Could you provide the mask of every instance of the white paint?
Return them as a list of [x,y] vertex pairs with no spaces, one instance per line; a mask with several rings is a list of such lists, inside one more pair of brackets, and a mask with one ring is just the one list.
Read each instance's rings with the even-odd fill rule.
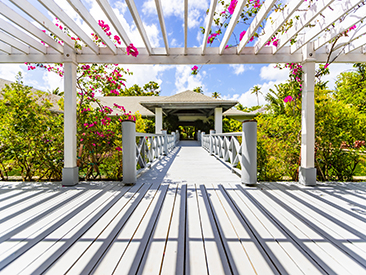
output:
[[222,108],[215,108],[215,132],[219,134],[220,133],[222,133]]
[[155,108],[155,132],[156,134],[160,134],[162,133],[163,123],[163,119],[162,108]]

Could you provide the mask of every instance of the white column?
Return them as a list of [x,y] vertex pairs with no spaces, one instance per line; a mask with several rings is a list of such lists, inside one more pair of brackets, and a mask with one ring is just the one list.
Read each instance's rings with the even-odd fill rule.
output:
[[155,108],[155,132],[156,134],[160,134],[162,133],[163,123],[163,119],[162,108]]
[[242,145],[241,143],[242,151],[242,156],[240,161],[241,165],[241,182],[247,185],[253,185],[257,183],[257,122],[254,120],[247,120],[242,123]]
[[314,166],[314,162],[315,130],[315,110],[314,97],[315,75],[315,59],[312,58],[314,54],[312,51],[312,45],[310,44],[303,52],[305,63],[304,61],[303,68],[302,105],[302,112],[301,117],[302,121],[301,125],[301,165],[299,171],[299,183],[306,185],[316,185],[316,169]]
[[[67,186],[74,185],[78,183],[78,168],[76,163],[77,155],[77,138],[76,103],[77,99],[76,92],[76,78],[77,62],[71,60],[64,63],[64,165],[62,179],[62,184]],[[69,57],[70,53],[65,56]]]
[[167,155],[168,153],[168,143],[167,130],[162,130],[163,138],[163,155]]
[[222,108],[215,108],[215,132],[218,133],[222,133]]
[[122,122],[122,139],[123,161],[123,183],[129,185],[135,184],[137,180],[136,175],[136,145],[135,147],[136,139],[136,126],[134,121],[126,120]]

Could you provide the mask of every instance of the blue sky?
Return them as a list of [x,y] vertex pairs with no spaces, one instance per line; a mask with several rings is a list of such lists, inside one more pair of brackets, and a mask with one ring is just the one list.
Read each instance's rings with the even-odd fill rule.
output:
[[[192,65],[181,65],[152,65],[148,66],[136,65],[124,65],[123,67],[133,72],[133,76],[127,77],[127,87],[136,84],[141,86],[152,80],[158,82],[161,87],[161,95],[165,96],[202,86],[205,94],[210,95],[214,92],[218,92],[226,99],[235,99],[239,101],[245,106],[252,106],[257,104],[257,98],[249,92],[254,85],[260,85],[264,94],[277,83],[285,81],[288,75],[287,71],[274,68],[275,64],[204,65],[197,76],[190,75]],[[63,83],[59,76],[41,70],[27,71],[27,66],[20,64],[0,64],[0,78],[14,80],[17,72],[22,71],[25,83],[42,90],[54,89],[59,86],[63,90]],[[161,0],[168,35],[169,45],[173,47],[183,47],[183,0]],[[189,0],[188,47],[198,47],[202,45],[203,36],[200,31],[200,26],[205,26],[206,11],[209,6],[209,0]],[[160,27],[155,9],[155,0],[134,0],[143,21],[153,47],[165,47],[160,31]],[[135,46],[143,46],[141,38],[124,1],[118,0],[109,0],[121,23]],[[57,3],[88,33],[92,32],[79,16],[72,10],[66,0],[58,0]],[[96,20],[102,19],[109,22],[99,7],[95,0],[82,0]],[[334,65],[330,65],[331,75],[326,78],[333,88],[336,75],[343,71],[351,69],[351,64]],[[239,33],[248,27],[239,23],[234,31],[239,37]],[[35,0],[27,0],[44,11],[46,10]],[[236,44],[233,35],[228,44]],[[259,104],[265,104],[264,99],[261,95]],[[14,7],[8,0],[3,0],[9,6]],[[55,19],[52,14],[47,14],[51,20]],[[218,42],[214,42],[212,46],[218,46]],[[32,22],[34,21],[26,16]]]

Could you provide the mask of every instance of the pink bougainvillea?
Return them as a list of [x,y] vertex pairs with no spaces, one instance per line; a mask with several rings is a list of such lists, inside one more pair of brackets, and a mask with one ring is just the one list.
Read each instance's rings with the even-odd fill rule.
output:
[[131,43],[128,47],[127,45],[126,52],[127,50],[127,55],[131,55],[135,57],[137,57],[139,53],[136,47]]
[[228,8],[228,10],[231,15],[233,14],[238,1],[236,0],[231,0],[231,2]]

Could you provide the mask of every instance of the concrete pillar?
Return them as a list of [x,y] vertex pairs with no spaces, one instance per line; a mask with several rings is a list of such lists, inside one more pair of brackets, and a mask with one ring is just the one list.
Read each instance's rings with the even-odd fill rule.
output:
[[176,130],[177,143],[178,142],[179,142],[180,139],[180,135],[179,130]]
[[136,149],[135,145],[136,141],[136,126],[134,121],[126,120],[122,122],[122,135],[123,169],[123,183],[128,185],[135,184],[137,180],[136,175]]
[[76,92],[77,62],[71,60],[64,63],[64,166],[62,176],[62,184],[65,186],[71,186],[77,184],[79,179],[77,163],[76,164],[77,156],[77,123],[76,108],[77,96]]
[[210,140],[209,149],[210,149],[209,151],[211,155],[214,155],[214,139],[213,134],[215,134],[215,130],[210,130]]
[[302,118],[301,139],[301,165],[299,171],[299,183],[306,185],[316,185],[316,169],[314,166],[314,158],[315,150],[314,152],[315,142],[315,110],[314,97],[315,75],[315,59],[309,58],[309,56],[313,56],[311,45],[310,45],[303,51],[304,57],[306,60],[303,65],[302,108],[301,120]]
[[223,126],[222,125],[222,108],[215,108],[215,130],[217,134],[222,133]]
[[163,125],[163,117],[162,108],[155,108],[155,132],[156,134],[160,134],[162,133]]
[[197,141],[199,141],[200,143],[201,139],[201,130],[198,130],[197,135]]
[[167,130],[162,130],[163,138],[163,155],[167,155],[168,153],[168,143]]
[[205,131],[201,132],[201,146],[205,148],[205,142],[204,138],[205,132],[203,132]]
[[242,137],[242,157],[240,162],[241,164],[241,181],[243,184],[250,185],[256,184],[257,180],[257,122],[254,120],[247,120],[242,123],[242,132],[243,130]]

